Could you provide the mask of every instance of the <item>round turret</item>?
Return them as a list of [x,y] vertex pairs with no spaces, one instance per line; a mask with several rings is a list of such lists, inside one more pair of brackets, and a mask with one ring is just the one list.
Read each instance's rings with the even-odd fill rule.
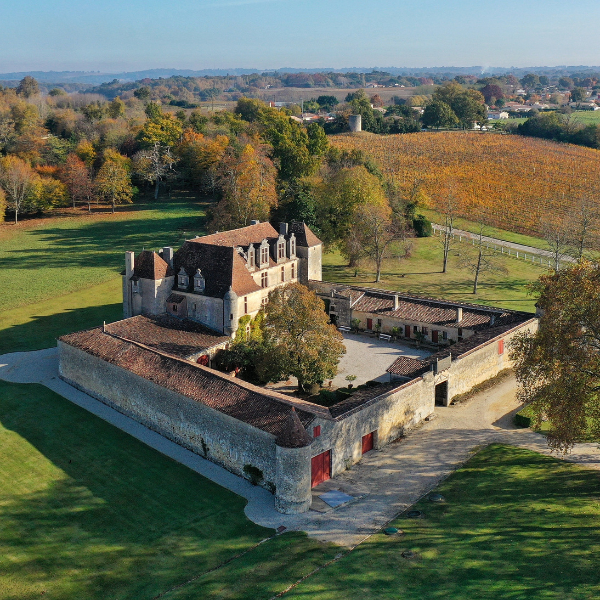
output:
[[239,311],[238,306],[238,297],[231,287],[230,287],[228,292],[225,294],[223,302],[223,309],[224,333],[233,337],[238,328]]

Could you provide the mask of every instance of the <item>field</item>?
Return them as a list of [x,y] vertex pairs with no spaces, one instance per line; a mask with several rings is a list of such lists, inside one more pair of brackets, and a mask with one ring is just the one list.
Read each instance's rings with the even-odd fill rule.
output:
[[[437,505],[423,498],[414,508],[425,513],[422,519],[399,518],[390,524],[404,531],[404,537],[375,535],[359,546],[356,550],[302,583],[284,598],[291,600],[330,600],[375,598],[379,600],[461,600],[468,598],[475,600],[587,600],[600,597],[600,577],[595,559],[600,548],[600,477],[597,473],[528,451],[505,446],[491,446],[478,454],[437,489],[446,501]],[[416,555],[408,559],[401,555],[408,549]]]
[[376,285],[374,267],[368,263],[362,264],[355,277],[355,269],[347,267],[347,261],[337,252],[325,253],[323,257],[323,278],[329,281],[408,292],[455,301],[472,302],[531,312],[535,311],[535,299],[528,295],[527,286],[546,271],[540,266],[505,256],[497,256],[498,265],[505,268],[507,272],[485,273],[481,277],[477,295],[472,294],[473,280],[472,275],[462,262],[466,254],[473,251],[469,244],[456,242],[451,251],[448,273],[441,273],[442,263],[442,245],[437,237],[412,239],[414,246],[410,259],[390,259],[385,261],[382,273],[382,281]]
[[441,209],[450,192],[455,198],[460,216],[476,220],[481,216],[489,225],[530,235],[539,235],[542,220],[571,216],[580,199],[585,199],[600,210],[600,180],[596,177],[600,164],[600,151],[587,148],[518,136],[471,132],[440,132],[385,136],[364,133],[358,134],[345,134],[329,138],[334,145],[343,148],[358,148],[371,155],[379,162],[385,175],[395,180],[401,189],[408,190],[419,181],[430,198],[430,208]]
[[600,111],[574,111],[571,115],[574,120],[583,124],[588,125],[592,124],[595,125],[600,125]]

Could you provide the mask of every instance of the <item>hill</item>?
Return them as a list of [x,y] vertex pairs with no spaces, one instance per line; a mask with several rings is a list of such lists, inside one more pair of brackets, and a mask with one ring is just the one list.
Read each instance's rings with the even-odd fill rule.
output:
[[600,151],[587,148],[526,137],[468,132],[433,132],[399,135],[381,136],[367,133],[332,136],[330,140],[333,145],[347,149],[360,149],[378,161],[385,175],[393,179],[406,193],[418,181],[431,200],[431,208],[443,209],[445,199],[450,191],[457,199],[459,216],[475,220],[482,212],[491,226],[538,236],[542,221],[552,217],[568,216],[583,198],[592,203],[600,213],[600,181],[596,175],[600,167]]

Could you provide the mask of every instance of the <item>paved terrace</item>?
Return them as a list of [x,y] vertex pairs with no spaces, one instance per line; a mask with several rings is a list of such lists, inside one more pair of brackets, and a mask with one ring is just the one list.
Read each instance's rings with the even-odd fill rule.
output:
[[[40,383],[168,456],[248,500],[245,513],[253,522],[269,527],[283,526],[288,529],[306,531],[311,537],[351,547],[361,542],[432,489],[482,446],[497,442],[515,445],[550,455],[545,438],[526,429],[516,429],[511,421],[519,406],[515,397],[515,383],[513,378],[507,378],[491,389],[476,396],[466,403],[447,407],[436,407],[436,418],[411,433],[404,439],[365,456],[361,462],[348,471],[315,489],[313,497],[334,489],[350,494],[357,499],[334,509],[329,510],[319,498],[313,504],[320,512],[313,510],[301,515],[284,515],[275,511],[273,496],[263,489],[256,487],[216,465],[186,450],[58,379],[57,349],[53,348],[29,353],[14,353],[0,356],[0,379],[18,383]],[[578,444],[566,460],[600,470],[600,451],[597,444]]]

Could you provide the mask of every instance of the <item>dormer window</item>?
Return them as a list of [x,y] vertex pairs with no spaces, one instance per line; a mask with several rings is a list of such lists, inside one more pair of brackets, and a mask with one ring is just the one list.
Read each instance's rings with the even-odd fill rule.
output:
[[268,266],[269,262],[269,246],[266,239],[261,243],[260,250],[260,268]]
[[183,288],[187,288],[189,285],[189,277],[187,273],[183,267],[179,270],[178,277],[178,287]]
[[289,241],[290,249],[290,258],[294,258],[296,254],[296,240],[294,234],[292,234]]
[[278,261],[280,261],[286,258],[285,253],[285,240],[283,236],[280,236],[277,242],[277,257]]
[[198,270],[194,276],[194,292],[199,293],[203,293],[205,289],[205,278],[204,278],[200,269],[196,269]]
[[139,284],[139,279],[136,278],[131,280],[132,282],[132,288],[131,288],[133,293],[139,293],[140,289]]
[[248,249],[248,259],[247,264],[250,269],[254,269],[255,267],[256,258],[255,249],[253,244],[251,244]]

